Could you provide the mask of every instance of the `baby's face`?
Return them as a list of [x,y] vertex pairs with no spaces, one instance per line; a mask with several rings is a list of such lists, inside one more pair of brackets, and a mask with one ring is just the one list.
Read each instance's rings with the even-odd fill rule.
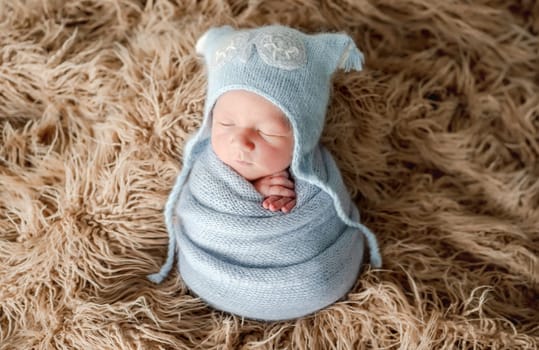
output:
[[242,90],[233,90],[225,93],[218,98],[212,113],[213,119],[212,124],[211,141],[213,150],[222,161],[248,180],[252,181],[278,172],[287,169],[291,163],[293,151],[293,132],[285,116],[279,108],[264,98],[254,93]]

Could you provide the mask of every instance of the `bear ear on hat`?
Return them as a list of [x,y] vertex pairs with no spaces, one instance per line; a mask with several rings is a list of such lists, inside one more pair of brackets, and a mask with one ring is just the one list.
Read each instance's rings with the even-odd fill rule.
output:
[[230,34],[234,32],[234,29],[230,26],[226,25],[221,27],[214,27],[209,29],[197,40],[195,48],[197,54],[205,58],[206,62],[210,61],[212,56],[217,49]]
[[361,51],[357,47],[353,39],[349,35],[342,33],[334,33],[330,34],[321,34],[317,35],[321,39],[326,41],[327,57],[331,58],[327,61],[329,65],[328,69],[332,73],[338,69],[342,69],[348,72],[352,70],[361,71],[363,66],[364,57]]
[[364,59],[362,52],[358,49],[355,43],[352,38],[347,35],[340,34],[346,38],[341,39],[344,41],[344,47],[341,54],[337,68],[343,69],[347,72],[354,70],[358,71],[362,70]]

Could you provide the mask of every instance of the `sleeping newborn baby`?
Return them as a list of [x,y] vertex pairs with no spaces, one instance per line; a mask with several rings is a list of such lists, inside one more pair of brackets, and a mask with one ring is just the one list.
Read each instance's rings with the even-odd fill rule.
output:
[[268,321],[292,319],[315,312],[342,298],[357,281],[366,243],[373,267],[381,267],[381,260],[375,236],[360,221],[359,213],[344,185],[339,171],[331,155],[319,142],[329,99],[332,73],[338,69],[361,70],[362,56],[351,38],[344,34],[329,33],[310,35],[282,26],[271,26],[238,31],[226,26],[210,29],[197,43],[197,52],[205,58],[208,75],[207,99],[201,128],[185,145],[183,167],[166,204],[165,217],[169,238],[168,257],[160,272],[149,276],[152,281],[159,283],[167,276],[178,254],[180,275],[191,291],[214,308],[249,318]]
[[213,150],[219,159],[246,179],[252,182],[256,190],[266,197],[263,203],[263,207],[273,211],[280,210],[288,213],[296,203],[294,185],[290,178],[287,170],[292,160],[293,144],[293,132],[284,114],[273,104],[257,94],[243,90],[233,90],[223,94],[217,101],[212,114],[213,120],[212,124],[211,141]]

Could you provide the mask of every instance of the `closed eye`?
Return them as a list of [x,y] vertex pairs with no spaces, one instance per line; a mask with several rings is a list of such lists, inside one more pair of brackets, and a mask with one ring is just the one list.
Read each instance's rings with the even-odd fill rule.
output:
[[235,125],[231,123],[219,122],[218,122],[218,124],[225,127],[229,127]]
[[275,134],[267,132],[262,132],[264,131],[259,130],[259,133],[263,135],[263,136],[276,137],[284,137],[283,135]]

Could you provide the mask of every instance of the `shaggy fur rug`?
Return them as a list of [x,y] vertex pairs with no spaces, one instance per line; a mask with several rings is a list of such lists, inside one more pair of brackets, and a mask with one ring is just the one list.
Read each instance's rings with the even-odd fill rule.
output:
[[[405,0],[275,1],[245,0],[155,1],[107,0],[0,1],[0,349],[454,349],[537,349],[539,340],[539,2],[528,0]],[[253,322],[210,309],[188,291],[175,270],[161,286],[150,283],[145,276],[158,270],[166,255],[167,236],[163,219],[164,204],[181,164],[184,141],[200,124],[205,94],[205,69],[193,50],[197,38],[210,26],[226,24],[249,27],[280,22],[308,32],[345,31],[353,36],[366,57],[365,71],[336,75],[323,141],[333,153],[365,222],[378,235],[385,266],[378,271],[367,266],[346,299],[304,319],[273,323]]]

